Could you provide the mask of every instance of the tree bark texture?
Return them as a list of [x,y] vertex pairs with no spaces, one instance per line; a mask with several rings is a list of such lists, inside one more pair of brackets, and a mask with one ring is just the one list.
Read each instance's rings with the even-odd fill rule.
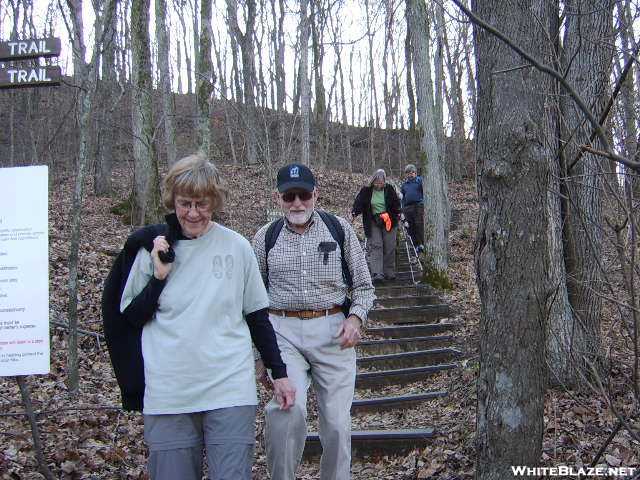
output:
[[448,249],[449,209],[445,171],[440,156],[434,107],[429,47],[430,37],[426,6],[424,0],[410,0],[410,13],[407,17],[411,34],[410,42],[412,49],[413,68],[415,77],[418,120],[417,128],[420,136],[420,162],[422,169],[424,195],[425,235],[424,244],[427,258],[433,268],[442,273],[448,269]]
[[[175,110],[173,99],[173,94],[171,88],[171,75],[169,67],[170,34],[167,27],[166,18],[168,15],[166,0],[155,0],[156,28],[156,36],[158,44],[159,89],[162,100],[162,105],[164,132],[164,148],[167,160],[167,164],[170,168],[177,159],[177,149],[174,124]],[[178,63],[178,71],[181,69]]]
[[148,29],[150,0],[132,0],[131,15],[133,71],[132,113],[133,135],[134,183],[132,209],[132,225],[142,225],[160,220],[160,201],[158,168],[153,145],[152,92],[152,80]]
[[405,10],[407,25],[404,48],[406,72],[406,85],[408,104],[408,127],[410,131],[414,130],[416,127],[416,122],[415,118],[416,114],[416,110],[412,75],[412,66],[413,62],[412,57],[411,36],[410,21],[409,17],[411,13],[411,4],[412,0],[406,0],[405,5]]
[[308,0],[300,0],[300,56],[299,65],[301,117],[301,163],[305,165],[310,165],[310,106],[311,98],[310,85],[308,73],[308,45],[310,29],[307,10],[308,6]]
[[[475,28],[478,82],[477,167],[480,210],[475,253],[477,279],[481,300],[480,341],[480,369],[478,383],[477,426],[477,480],[500,480],[514,477],[511,465],[537,466],[540,461],[542,450],[544,396],[546,380],[545,337],[549,287],[549,214],[546,201],[549,177],[548,158],[552,154],[545,142],[552,129],[546,109],[545,96],[550,90],[550,81],[545,75],[530,68],[498,73],[521,63],[521,59],[499,40],[482,30]],[[540,57],[549,57],[551,52],[544,31],[532,21],[532,14],[544,25],[551,12],[547,0],[531,0],[515,3],[474,0],[473,7],[476,14],[492,25],[499,25],[504,33],[522,45],[527,45]]]
[[104,38],[102,52],[102,79],[100,91],[101,95],[100,117],[103,121],[97,124],[100,129],[100,145],[95,167],[94,180],[94,190],[97,195],[109,195],[112,190],[111,178],[113,162],[113,154],[116,130],[111,119],[118,103],[114,101],[117,90],[117,83],[115,65],[116,54],[117,18],[117,1],[110,1],[111,11],[107,8],[104,12]]
[[246,151],[246,159],[249,164],[254,164],[258,162],[258,147],[257,124],[255,101],[255,95],[256,77],[254,60],[255,54],[254,40],[255,28],[256,6],[255,0],[246,0],[246,25],[244,34],[240,29],[237,17],[237,0],[227,0],[227,12],[230,30],[235,41],[240,47],[242,62],[242,68],[244,107],[244,124]]
[[49,469],[47,464],[37,423],[37,418],[33,406],[28,386],[25,377],[21,376],[17,376],[16,379],[21,394],[22,400],[32,433],[32,437],[34,444],[34,449],[36,458],[38,465],[38,471],[48,480],[55,480],[55,477]]
[[[600,357],[600,319],[602,304],[598,291],[602,288],[600,260],[602,255],[602,198],[603,176],[602,159],[592,154],[583,153],[579,161],[575,161],[582,145],[588,145],[592,130],[573,100],[566,96],[560,96],[561,124],[561,177],[564,183],[563,190],[565,194],[562,223],[564,227],[564,255],[567,280],[566,286],[572,313],[571,336],[560,343],[551,343],[550,355],[553,378],[566,385],[573,386],[580,382],[579,371]],[[598,118],[607,100],[607,90],[611,68],[612,50],[608,44],[611,40],[613,3],[605,0],[589,0],[585,1],[569,1],[565,3],[565,23],[563,49],[561,57],[563,71],[568,81],[591,107]],[[601,149],[597,141],[593,147]]]
[[196,75],[197,130],[198,148],[208,159],[212,155],[210,119],[210,104],[213,91],[213,86],[215,82],[211,52],[212,48],[211,7],[211,0],[201,0],[201,6],[200,11],[201,15],[200,24],[199,47],[198,51]]

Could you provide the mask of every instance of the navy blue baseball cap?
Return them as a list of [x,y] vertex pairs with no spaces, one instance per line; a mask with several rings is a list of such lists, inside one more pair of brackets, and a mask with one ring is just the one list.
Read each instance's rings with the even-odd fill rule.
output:
[[292,189],[297,188],[307,191],[313,191],[316,183],[314,175],[307,166],[300,164],[289,164],[279,169],[277,176],[277,187],[279,192],[284,192]]

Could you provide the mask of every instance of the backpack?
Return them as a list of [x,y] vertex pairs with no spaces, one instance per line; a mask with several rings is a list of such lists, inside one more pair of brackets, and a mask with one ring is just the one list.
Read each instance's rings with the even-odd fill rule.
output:
[[[344,229],[336,216],[323,210],[316,210],[327,227],[333,239],[338,243],[341,253],[341,262],[343,279],[349,290],[352,288],[353,284],[352,276],[343,254],[345,235]],[[268,255],[275,244],[284,225],[284,217],[280,217],[269,225],[265,234],[265,285],[268,290],[269,284]],[[347,317],[351,303],[351,299],[347,296],[342,306],[343,312]]]

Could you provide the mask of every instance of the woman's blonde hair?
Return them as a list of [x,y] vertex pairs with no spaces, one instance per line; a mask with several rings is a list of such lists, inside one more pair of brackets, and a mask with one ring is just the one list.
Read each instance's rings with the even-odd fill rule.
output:
[[370,178],[368,183],[369,187],[372,187],[374,182],[379,179],[384,180],[382,181],[386,183],[386,173],[384,169],[377,169]]
[[211,200],[213,213],[222,209],[227,192],[222,185],[218,169],[203,155],[199,153],[182,158],[173,165],[164,179],[162,199],[165,207],[169,210],[175,210],[175,195],[181,195],[196,198],[204,197]]

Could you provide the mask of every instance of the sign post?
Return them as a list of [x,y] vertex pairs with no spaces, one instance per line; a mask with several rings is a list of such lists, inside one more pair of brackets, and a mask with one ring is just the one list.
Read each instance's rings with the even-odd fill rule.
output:
[[49,317],[48,238],[48,166],[32,166],[0,169],[0,204],[7,206],[0,213],[0,376],[47,374],[50,370]]

